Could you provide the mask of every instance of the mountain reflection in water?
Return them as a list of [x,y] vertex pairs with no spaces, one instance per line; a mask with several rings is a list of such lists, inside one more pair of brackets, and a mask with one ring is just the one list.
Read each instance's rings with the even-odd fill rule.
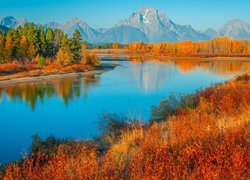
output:
[[0,156],[0,163],[6,163],[20,158],[20,152],[27,152],[31,144],[31,135],[38,134],[44,138],[50,135],[53,135],[59,138],[86,139],[90,139],[100,132],[97,127],[97,123],[103,113],[114,113],[124,115],[133,118],[140,118],[143,122],[147,122],[150,116],[151,107],[159,104],[162,99],[168,97],[173,93],[177,94],[182,93],[192,93],[199,89],[204,88],[212,84],[224,82],[238,74],[250,69],[249,62],[235,61],[207,61],[187,60],[163,61],[147,59],[143,61],[144,57],[130,56],[115,56],[103,57],[105,63],[116,63],[121,65],[113,70],[99,75],[86,76],[81,78],[71,78],[58,80],[18,84],[4,87],[0,87],[0,112],[1,116],[0,121],[0,147],[1,151]]
[[[155,60],[148,61],[143,61],[141,57],[131,57],[132,61],[120,63],[123,65],[117,68],[120,69],[126,68],[126,71],[116,70],[115,76],[127,77],[134,85],[144,93],[151,92],[156,92],[159,87],[168,84],[168,80],[178,75],[178,73],[186,74],[191,73],[196,70],[205,71],[212,74],[223,77],[230,75],[234,75],[241,72],[250,71],[250,62],[232,61],[224,62],[226,61],[208,61],[186,60],[179,60],[171,61],[167,60],[163,61]],[[34,110],[38,101],[50,100],[52,96],[59,97],[61,98],[66,106],[69,104],[72,99],[76,99],[82,95],[87,98],[89,91],[99,84],[101,80],[101,76],[97,75],[90,75],[77,79],[69,79],[71,78],[44,82],[24,83],[0,88],[0,100],[5,93],[9,101],[15,101],[19,100],[24,101]],[[120,56],[112,56],[112,60],[118,61]]]

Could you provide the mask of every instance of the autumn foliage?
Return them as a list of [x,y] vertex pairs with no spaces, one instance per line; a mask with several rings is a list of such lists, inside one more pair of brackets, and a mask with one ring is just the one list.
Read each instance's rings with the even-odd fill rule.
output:
[[118,44],[120,43],[113,43],[112,46],[113,49],[118,49],[120,45]]
[[181,42],[177,42],[171,43],[165,42],[157,44],[145,44],[141,42],[135,42],[130,44],[128,49],[132,52],[145,52],[157,55],[162,54],[160,55],[191,56],[249,56],[250,54],[250,42],[247,40],[232,40],[226,37],[221,37],[210,40],[198,42],[187,41]]
[[[98,56],[93,53],[88,53],[84,47],[85,43],[84,44],[79,30],[74,31],[73,37],[69,37],[62,31],[58,29],[53,30],[49,28],[45,28],[42,26],[37,26],[33,23],[26,23],[23,27],[19,27],[15,29],[9,29],[7,33],[0,34],[0,76],[4,76],[12,74],[21,73],[14,76],[5,78],[8,79],[26,76],[47,75],[53,71],[56,73],[65,73],[72,72],[72,70],[81,71],[89,70],[88,67],[92,66],[92,69],[97,66],[101,66],[101,62]],[[2,77],[0,77],[3,81]]]
[[208,88],[195,94],[196,99],[195,106],[178,106],[174,113],[169,116],[164,120],[146,125],[135,126],[131,129],[123,129],[117,141],[113,142],[108,150],[102,155],[98,150],[98,146],[93,143],[87,143],[63,144],[58,146],[55,152],[48,156],[42,151],[25,158],[21,164],[15,163],[9,164],[2,173],[2,179],[248,179],[250,175],[248,158],[249,156],[249,134],[250,104],[250,75],[244,75],[224,84]]

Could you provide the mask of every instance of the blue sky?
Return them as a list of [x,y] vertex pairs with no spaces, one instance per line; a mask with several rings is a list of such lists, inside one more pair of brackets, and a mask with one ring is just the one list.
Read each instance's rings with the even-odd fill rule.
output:
[[203,30],[209,27],[216,29],[216,30],[226,23],[229,19],[241,19],[249,23],[250,23],[250,0],[1,0],[0,5],[0,17],[11,15],[18,18],[23,17],[27,18],[29,21],[33,21],[37,23],[45,23],[50,21],[65,22],[74,16],[87,21],[89,25],[95,28],[105,27],[103,28],[112,27],[118,21],[125,18],[138,11],[140,7],[147,6],[152,6],[166,13],[169,18],[178,24],[189,24],[198,30]]

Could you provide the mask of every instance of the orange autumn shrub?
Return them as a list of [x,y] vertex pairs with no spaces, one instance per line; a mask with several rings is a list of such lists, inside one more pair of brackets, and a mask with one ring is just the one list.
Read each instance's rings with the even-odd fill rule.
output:
[[0,67],[0,74],[6,74],[19,72],[23,70],[22,66],[18,63],[7,63],[5,64],[1,64]]
[[[127,175],[132,179],[160,179],[189,178],[198,179],[202,177],[206,179],[231,178],[239,178],[246,179],[249,175],[247,157],[249,153],[248,144],[248,126],[250,115],[249,109],[250,101],[250,95],[249,93],[250,85],[247,81],[242,82],[232,82],[212,88],[208,88],[201,92],[199,105],[196,109],[185,110],[178,114],[172,117],[168,121],[160,123],[156,123],[147,128],[143,128],[142,132],[137,132],[137,136],[133,134],[135,130],[131,132],[124,132],[119,143],[113,145],[108,152],[107,161],[103,161],[110,165],[103,164],[108,170],[107,177],[112,172],[116,172],[116,177],[123,177]],[[113,167],[121,167],[118,170]],[[131,136],[135,137],[131,140]]]
[[[100,67],[101,65],[101,60],[94,54],[88,54],[86,55],[87,61],[87,63],[85,62],[63,65],[59,63],[57,62],[59,61],[53,61],[50,59],[46,59],[46,63],[41,67],[36,61],[24,63],[21,63],[17,61],[14,61],[11,63],[0,64],[0,74],[3,78],[1,79],[7,78],[7,79],[11,78],[15,78],[29,76],[47,75],[52,74],[70,73],[73,72],[83,72],[88,70],[92,70],[96,67]],[[14,76],[9,76],[9,75],[13,75]]]
[[93,70],[94,68],[92,66],[88,65],[79,64],[76,64],[67,66],[61,68],[61,72],[82,72],[88,70]]
[[113,142],[108,150],[103,154],[99,153],[98,149],[93,143],[87,144],[76,143],[72,145],[66,144],[59,145],[58,149],[53,153],[49,155],[45,155],[41,152],[26,159],[20,164],[12,163],[6,167],[2,174],[2,179],[139,179],[249,179],[250,174],[249,169],[249,131],[250,109],[250,88],[249,75],[244,75],[224,84],[208,88],[198,93],[198,103],[196,107],[179,109],[164,121],[147,125],[138,125],[128,129],[123,129],[117,141]]
[[50,63],[43,67],[43,70],[47,73],[58,73],[59,71],[59,70],[63,67],[56,62],[52,62],[54,63]]
[[41,69],[37,64],[33,63],[22,64],[16,61],[15,61],[12,63],[0,64],[0,75],[13,74],[15,73],[29,71],[34,70]]
[[31,155],[31,157],[23,160],[21,167],[17,163],[13,163],[7,166],[5,170],[4,179],[96,179],[98,170],[97,154],[94,146],[90,144],[82,145],[84,144],[77,144],[75,145],[60,145],[57,150],[55,154],[54,154],[49,157],[40,151],[37,155]]

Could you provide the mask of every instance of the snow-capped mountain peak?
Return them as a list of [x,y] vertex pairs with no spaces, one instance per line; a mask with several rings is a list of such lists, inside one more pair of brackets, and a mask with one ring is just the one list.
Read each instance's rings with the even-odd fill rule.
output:
[[[160,23],[160,21],[164,22],[164,23],[169,21],[165,13],[164,13],[153,7],[142,7],[139,11],[138,13],[142,16],[145,21],[143,22],[146,23],[150,22],[151,19],[154,23],[154,21],[159,21]],[[137,14],[136,12],[135,14]]]
[[150,23],[150,21],[148,17],[147,18],[148,14],[148,11],[149,13],[148,8],[143,16],[143,22],[146,23]]
[[206,37],[201,37],[203,36],[199,33],[194,31],[190,25],[181,26],[176,24],[172,21],[167,18],[166,14],[158,10],[153,7],[142,7],[137,13],[133,13],[129,18],[121,21],[115,26],[118,26],[125,25],[134,27],[140,30],[144,33],[145,33],[148,38],[150,42],[155,43],[166,41],[171,41],[169,42],[185,40],[186,38],[184,37],[191,38],[190,40],[195,40],[206,39],[207,35]]
[[[72,37],[75,30],[78,29],[82,36],[83,40],[87,41],[91,43],[109,43],[116,42],[120,43],[125,44],[137,41],[138,42],[144,42],[157,43],[166,41],[171,42],[190,40],[194,41],[198,41],[211,39],[215,37],[222,36],[227,36],[232,39],[250,39],[250,25],[242,20],[231,20],[222,28],[217,32],[211,28],[204,31],[203,32],[194,30],[191,25],[179,25],[174,22],[167,17],[166,14],[160,11],[153,7],[142,7],[138,12],[134,12],[128,18],[118,22],[115,26],[111,28],[101,29],[95,29],[88,25],[87,22],[77,18],[73,18],[65,23],[49,22],[51,23],[44,24],[44,28],[49,27],[53,29],[61,29],[67,34]],[[20,19],[17,19],[11,16],[6,16],[8,17],[0,18],[0,26],[3,26],[3,28],[16,28],[19,26],[23,26],[28,21],[24,18]]]

